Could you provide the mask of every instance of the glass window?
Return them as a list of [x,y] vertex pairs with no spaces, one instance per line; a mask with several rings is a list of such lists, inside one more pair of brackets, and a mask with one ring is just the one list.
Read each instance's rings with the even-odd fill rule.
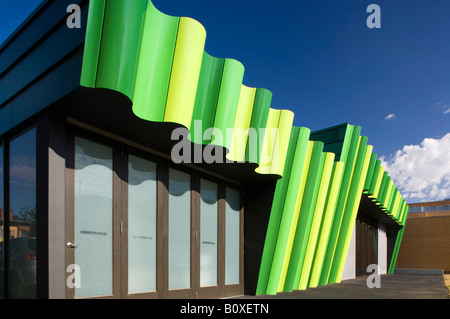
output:
[[113,237],[112,233],[113,217],[113,153],[112,148],[77,137],[75,141],[75,244],[79,246],[75,251],[75,263],[80,267],[80,288],[76,288],[75,294],[77,298],[111,295],[113,291]]
[[202,179],[201,180],[201,186],[200,195],[201,199],[200,206],[200,286],[217,286],[217,255],[218,247],[217,242],[218,230],[218,187],[215,183]]
[[225,284],[239,284],[240,282],[239,272],[240,268],[240,195],[238,191],[227,187],[226,190],[226,200],[225,223]]
[[130,155],[128,166],[128,271],[129,293],[139,293],[156,291],[156,236],[157,232],[156,225],[157,194],[156,171],[157,167],[155,163]]
[[9,298],[36,298],[36,251],[35,247],[36,237],[36,130],[33,128],[10,142],[10,165],[9,169],[10,179],[10,242],[8,276],[8,294]]
[[169,215],[169,232],[168,236],[169,252],[169,290],[190,288],[190,281],[191,245],[190,241],[191,231],[191,207],[190,203],[191,197],[190,190],[191,186],[189,174],[173,169],[169,169],[169,201],[168,205]]

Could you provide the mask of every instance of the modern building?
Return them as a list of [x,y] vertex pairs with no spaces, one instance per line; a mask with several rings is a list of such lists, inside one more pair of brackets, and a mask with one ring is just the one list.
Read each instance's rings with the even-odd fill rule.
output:
[[[243,82],[244,66],[236,60],[215,58],[204,51],[206,32],[200,23],[189,18],[168,16],[158,11],[149,0],[119,1],[50,0],[43,2],[0,48],[0,208],[13,214],[2,214],[1,289],[3,298],[218,298],[243,294],[274,294],[335,283],[366,273],[367,265],[378,264],[380,273],[391,273],[394,268],[409,208],[358,125],[344,124],[314,132],[307,128],[293,126],[294,112],[272,108],[270,90],[248,87]],[[15,220],[27,221],[30,231],[21,235],[26,247],[19,253],[13,233]],[[81,9],[80,29],[71,19],[77,19],[77,5]]]
[[450,273],[450,198],[442,201],[427,202],[410,204],[410,213],[408,217],[408,227],[405,231],[401,247],[397,262],[397,268],[408,269],[437,269],[442,270],[446,273]]

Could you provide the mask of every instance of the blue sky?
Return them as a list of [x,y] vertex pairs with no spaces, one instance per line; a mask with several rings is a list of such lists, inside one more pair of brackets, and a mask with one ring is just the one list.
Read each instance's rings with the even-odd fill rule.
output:
[[[233,58],[243,63],[246,69],[244,85],[267,88],[273,93],[272,107],[289,109],[295,112],[294,124],[316,130],[347,122],[362,127],[362,134],[367,136],[376,153],[384,160],[390,173],[409,202],[443,199],[450,196],[450,134],[450,87],[450,27],[448,20],[450,0],[388,0],[326,0],[314,1],[194,0],[152,0],[159,10],[170,15],[191,17],[202,23],[207,31],[206,51],[213,56]],[[41,2],[37,0],[7,1],[0,0],[0,43]],[[381,29],[369,29],[366,24],[368,4],[379,4],[381,11]]]

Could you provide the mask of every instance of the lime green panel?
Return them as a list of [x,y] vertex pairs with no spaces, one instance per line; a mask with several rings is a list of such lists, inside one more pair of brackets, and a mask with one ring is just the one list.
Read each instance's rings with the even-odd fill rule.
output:
[[355,160],[358,148],[361,128],[358,126],[354,126],[352,133],[352,137],[345,164],[343,175],[342,183],[338,199],[334,218],[329,238],[328,246],[326,252],[321,275],[319,282],[319,285],[327,285],[335,252],[338,237],[345,206]]
[[132,97],[134,114],[139,117],[146,120],[158,122],[163,122],[172,67],[179,22],[179,18],[165,15],[159,12],[150,1],[146,11],[143,27],[136,70],[136,77]]
[[403,236],[405,228],[406,221],[409,211],[409,207],[410,206],[406,205],[405,214],[404,212],[403,221],[402,219],[401,223],[403,226],[398,232],[395,244],[390,263],[388,273],[391,274],[394,272],[395,266],[397,261],[399,249],[400,249],[401,243]]
[[106,0],[92,0],[89,4],[88,22],[85,39],[84,51],[80,85],[88,87],[94,87],[96,83],[97,73],[103,29],[104,16]]
[[291,228],[297,200],[298,191],[300,187],[303,174],[303,168],[305,164],[305,159],[307,155],[308,141],[310,130],[305,128],[300,128],[297,139],[294,156],[292,162],[288,164],[291,166],[289,182],[287,188],[285,197],[283,198],[284,202],[280,224],[275,247],[273,261],[271,267],[269,279],[266,294],[276,294],[278,287],[283,264]]
[[171,122],[180,124],[190,129],[195,102],[198,83],[202,62],[206,37],[206,32],[204,28],[200,23],[193,19],[182,17],[180,20],[175,50],[171,75],[169,88],[164,119],[165,122]]
[[104,20],[103,33],[96,85],[97,87],[106,88],[119,91],[131,99],[132,95],[136,65],[141,36],[141,27],[143,23],[148,2],[147,0],[137,0],[135,1],[108,1],[106,6]]
[[[372,194],[372,197],[375,198],[375,201],[378,201],[378,198],[380,190],[381,185],[383,180],[384,168],[385,167],[380,166],[381,162],[382,161],[377,160],[376,163],[377,170],[377,174],[376,178],[373,178],[374,183],[372,183],[371,182],[371,188],[369,191],[370,194]],[[375,186],[372,189],[372,184]],[[373,189],[373,193],[372,191]]]
[[349,230],[349,226],[352,220],[352,215],[353,205],[355,201],[360,199],[361,195],[358,192],[359,179],[362,173],[363,164],[365,156],[367,143],[367,137],[362,136],[360,141],[357,155],[351,179],[348,195],[343,214],[338,236],[337,238],[335,251],[331,268],[329,278],[329,283],[334,283],[336,282],[339,265],[343,256],[345,239],[347,235],[348,231],[353,231],[353,229]]
[[348,253],[349,247],[354,229],[354,227],[361,199],[361,195],[363,191],[364,185],[367,175],[368,168],[370,161],[371,155],[373,148],[370,144],[366,148],[358,184],[357,187],[356,194],[347,228],[342,251],[339,265],[335,281],[337,282],[341,282],[342,277]]
[[256,293],[257,295],[266,294],[268,282],[274,255],[275,247],[277,240],[278,232],[283,211],[291,174],[292,164],[293,162],[300,130],[300,128],[294,127],[292,131],[287,155],[286,158],[286,163],[283,176],[277,183],[268,224],[264,246],[262,254],[261,262],[257,286]]
[[402,227],[398,232],[391,259],[388,272],[389,274],[393,274],[398,255],[399,250],[403,236],[404,232],[404,227]]
[[292,125],[294,120],[294,116],[293,112],[286,110],[281,110],[277,130],[276,129],[277,134],[271,155],[270,174],[281,175],[283,171],[285,163],[285,159],[289,142],[290,134],[292,129]]
[[318,193],[325,157],[323,153],[323,142],[314,142],[313,150],[306,185],[304,192],[303,200],[300,211],[294,240],[284,287],[284,292],[289,292],[297,288],[303,263],[310,231],[313,215]]
[[336,207],[337,199],[341,185],[344,166],[344,162],[335,162],[334,164],[330,187],[327,196],[327,200],[325,206],[324,214],[319,236],[311,272],[309,283],[309,287],[318,287],[320,276],[321,274],[327,246],[328,246],[329,236]]
[[393,184],[393,180],[391,179],[388,186],[386,197],[386,199],[383,205],[383,209],[387,210],[389,206],[392,199],[392,196],[394,192],[395,185]]
[[380,167],[383,172],[383,176],[378,195],[376,200],[379,205],[381,205],[382,201],[385,196],[389,182],[390,178],[387,171],[384,171],[384,167]]
[[190,131],[190,140],[195,143],[200,144],[207,144],[211,141],[209,137],[205,136],[205,131],[208,129],[213,127],[222,76],[224,64],[224,59],[215,58],[204,52],[201,70],[199,78],[191,126]]
[[[245,160],[245,152],[248,139],[248,134],[254,102],[256,92],[256,88],[250,88],[242,84],[240,95],[235,121],[234,127],[230,144],[229,145],[230,152],[227,156],[228,159],[233,161],[242,162]],[[288,127],[289,133],[286,140],[289,142],[290,132],[293,120]],[[281,170],[279,175],[282,175],[283,171]],[[283,154],[284,158],[287,154]]]
[[288,233],[289,233],[286,246],[284,249],[284,257],[278,287],[278,292],[282,292],[284,288],[285,284],[290,260],[295,237],[298,224],[298,220],[304,197],[304,193],[309,172],[314,145],[314,141],[309,141],[308,144],[300,182],[297,192],[297,195],[293,212],[291,224]]
[[392,181],[390,176],[388,176],[386,187],[386,189],[381,200],[381,205],[383,209],[386,209],[388,201],[389,201],[390,197],[390,193],[393,185],[393,181]]
[[396,196],[396,200],[392,209],[392,213],[394,218],[398,221],[399,207],[401,199],[401,196],[399,192],[397,190]]
[[303,264],[300,276],[300,279],[298,289],[303,290],[307,288],[308,284],[315,251],[316,251],[320,228],[321,224],[328,192],[329,190],[330,181],[335,155],[332,153],[325,153],[325,161],[321,179],[315,208],[308,241]]
[[270,107],[272,99],[272,93],[265,89],[257,89],[254,102],[253,111],[250,124],[250,129],[249,135],[253,138],[249,138],[245,158],[247,162],[259,163],[260,159],[260,148],[262,144],[263,134],[260,134],[260,130],[266,128]]
[[367,174],[367,176],[365,181],[364,188],[365,191],[369,191],[370,190],[371,182],[378,177],[377,175],[374,175],[378,172],[375,172],[376,162],[377,154],[375,153],[373,153],[370,160],[368,169]]
[[269,174],[270,170],[273,148],[274,150],[275,143],[277,136],[277,131],[279,123],[280,116],[281,114],[281,110],[270,109],[266,128],[264,131],[263,143],[261,149],[260,159],[259,162],[259,166],[255,171],[261,174]]
[[[234,128],[234,127],[243,79],[244,73],[244,66],[238,61],[231,59],[226,59],[224,65],[224,69],[220,89],[214,123],[214,135],[216,130],[219,130],[224,136],[227,129]],[[213,136],[211,143],[225,147],[227,147],[228,141],[220,141],[216,136]]]

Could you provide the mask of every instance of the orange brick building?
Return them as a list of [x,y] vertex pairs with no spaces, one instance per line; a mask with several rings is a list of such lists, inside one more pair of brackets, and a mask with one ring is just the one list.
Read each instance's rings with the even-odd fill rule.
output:
[[410,204],[410,213],[407,220],[401,247],[397,261],[397,268],[414,269],[443,269],[445,273],[450,273],[450,199],[444,201]]

